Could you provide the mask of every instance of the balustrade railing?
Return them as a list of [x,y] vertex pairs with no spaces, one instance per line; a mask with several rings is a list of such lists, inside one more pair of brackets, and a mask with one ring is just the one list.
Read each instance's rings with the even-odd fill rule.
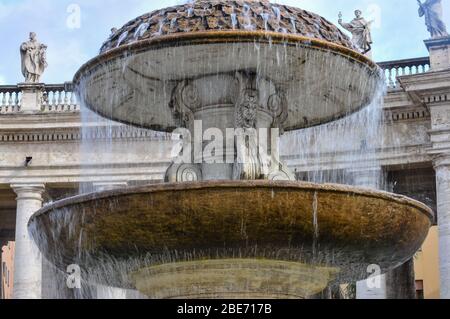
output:
[[14,113],[20,111],[21,91],[18,87],[19,86],[10,86],[2,85],[4,86],[0,86],[0,114],[9,113]]
[[[72,83],[68,82],[63,84],[45,84],[42,88],[41,95],[41,112],[47,113],[70,112],[79,111],[79,106],[77,102],[75,93],[73,91]],[[20,85],[0,85],[0,114],[18,113],[21,111],[22,91]]]
[[42,112],[58,112],[77,111],[79,110],[79,106],[77,102],[75,93],[73,92],[72,83],[64,83],[66,84],[45,85],[42,98]]
[[386,83],[389,89],[395,89],[399,87],[399,83],[397,77],[405,75],[410,75],[424,73],[430,70],[430,61],[429,57],[424,57],[422,58],[406,59],[402,60],[382,62],[378,64],[384,72],[386,79]]

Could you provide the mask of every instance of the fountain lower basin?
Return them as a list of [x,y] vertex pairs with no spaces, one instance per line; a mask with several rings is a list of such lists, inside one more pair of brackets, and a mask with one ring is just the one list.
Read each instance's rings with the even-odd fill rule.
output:
[[[260,181],[206,181],[190,183],[162,184],[85,195],[63,200],[48,206],[37,212],[30,221],[31,232],[40,249],[49,260],[62,269],[75,262],[86,269],[97,266],[102,255],[121,260],[152,255],[155,262],[130,272],[130,284],[151,297],[184,297],[203,269],[212,274],[229,261],[233,261],[223,275],[197,280],[197,296],[227,296],[227,280],[238,295],[260,296],[291,295],[298,297],[321,290],[331,283],[349,282],[368,278],[367,267],[375,263],[385,272],[400,265],[412,257],[425,240],[433,219],[431,210],[423,204],[405,197],[366,189],[335,185],[318,185],[300,182]],[[264,271],[256,271],[261,284],[247,277],[254,285],[245,290],[243,285],[237,287],[232,285],[252,267],[257,267],[259,259],[263,269],[278,263],[287,265],[277,278],[275,269],[265,282]],[[181,293],[176,296],[161,283],[164,279],[159,276],[157,281],[152,281],[152,267],[162,267],[174,286],[178,285],[174,278],[185,278],[180,281]],[[295,275],[310,269],[310,276],[316,281],[307,281],[305,276]],[[186,262],[198,263],[199,267],[192,268]],[[141,278],[134,284],[132,278]]]

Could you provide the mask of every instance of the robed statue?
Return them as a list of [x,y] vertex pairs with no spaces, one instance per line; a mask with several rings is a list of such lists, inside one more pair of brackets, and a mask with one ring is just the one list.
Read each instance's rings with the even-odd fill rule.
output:
[[344,23],[342,19],[342,13],[339,13],[339,23],[341,26],[352,34],[352,43],[359,49],[362,54],[367,54],[371,51],[373,43],[371,33],[371,25],[373,21],[366,21],[362,16],[362,11],[356,9],[355,13],[355,17],[352,21],[348,23]]
[[46,54],[47,46],[38,42],[35,32],[31,32],[29,36],[29,41],[23,43],[20,48],[21,55],[21,59],[22,73],[25,78],[25,83],[39,83],[41,76],[48,65],[46,59]]
[[423,3],[419,0],[418,0],[419,6],[419,17],[425,17],[425,21],[427,28],[430,33],[432,38],[444,37],[448,36],[445,23],[444,24],[443,19],[442,0],[427,0]]

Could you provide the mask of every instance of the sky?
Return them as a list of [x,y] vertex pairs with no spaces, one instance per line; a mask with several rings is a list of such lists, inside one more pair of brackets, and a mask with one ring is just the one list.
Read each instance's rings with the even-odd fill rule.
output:
[[[41,80],[46,83],[61,83],[70,81],[79,67],[97,54],[102,44],[108,37],[113,26],[118,28],[130,20],[144,13],[168,6],[185,3],[183,0],[40,0],[0,0],[0,84],[15,84],[23,81],[20,69],[20,59],[19,48],[21,43],[27,40],[30,31],[36,32],[39,41],[48,45],[47,58],[49,65]],[[423,19],[419,17],[417,0],[282,0],[273,2],[296,6],[319,14],[337,24],[338,15],[341,10],[345,21],[350,21],[354,16],[354,9],[361,9],[366,20],[374,20],[372,33],[374,42],[373,49],[373,59],[379,62],[407,58],[422,57],[428,55],[423,40],[429,38]],[[443,0],[444,12],[444,20],[450,22],[450,0]]]

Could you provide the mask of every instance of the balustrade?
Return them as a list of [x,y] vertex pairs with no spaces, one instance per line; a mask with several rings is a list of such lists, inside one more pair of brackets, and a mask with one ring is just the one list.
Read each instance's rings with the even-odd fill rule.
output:
[[20,111],[21,91],[17,86],[0,86],[0,112],[1,114],[10,113],[14,113]]
[[418,74],[427,72],[430,68],[430,61],[429,57],[425,57],[421,58],[409,59],[402,60],[382,62],[378,64],[383,71],[386,79],[386,83],[389,89],[396,89],[399,87],[399,83],[397,79],[399,76],[410,75]]
[[[56,84],[44,85],[41,96],[41,111],[44,113],[71,112],[75,112],[79,111],[79,106],[77,102],[76,96],[73,91],[71,83],[67,83],[63,84]],[[0,114],[12,114],[21,112],[22,93],[21,88],[17,85],[2,85],[0,88]]]

